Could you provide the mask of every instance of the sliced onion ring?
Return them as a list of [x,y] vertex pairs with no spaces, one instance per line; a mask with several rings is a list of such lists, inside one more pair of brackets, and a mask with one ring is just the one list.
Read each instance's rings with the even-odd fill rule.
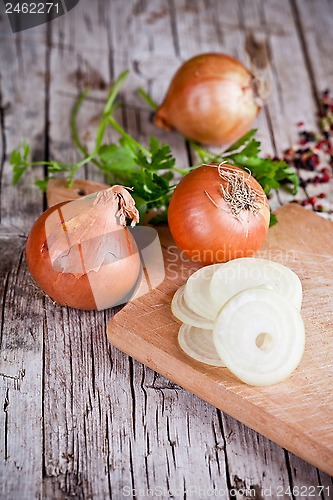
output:
[[188,307],[197,314],[205,318],[215,321],[218,311],[218,306],[214,303],[210,294],[210,284],[212,276],[219,267],[225,264],[215,264],[207,266],[201,268],[190,276],[185,286],[184,295],[184,299]]
[[213,366],[224,367],[225,365],[219,356],[215,348],[213,340],[213,334],[212,330],[204,329],[199,328],[185,324],[183,324],[180,328],[178,335],[178,342],[183,351],[192,358],[203,363]]
[[214,325],[213,321],[198,315],[193,311],[189,308],[184,299],[184,293],[185,285],[182,285],[176,292],[173,297],[171,305],[171,310],[174,316],[178,318],[181,321],[189,325],[200,328],[212,330]]
[[214,325],[213,336],[214,344],[219,355],[230,371],[245,383],[256,386],[266,386],[277,383],[285,379],[296,369],[303,355],[305,343],[304,325],[300,314],[296,307],[286,298],[271,290],[257,288],[244,291],[232,298],[221,310]]
[[297,275],[289,268],[281,264],[266,259],[254,258],[240,258],[226,263],[222,266],[214,273],[210,282],[210,295],[217,309],[220,310],[227,301],[240,292],[250,288],[264,288],[272,290],[282,295],[289,300],[300,310],[302,302],[302,285]]

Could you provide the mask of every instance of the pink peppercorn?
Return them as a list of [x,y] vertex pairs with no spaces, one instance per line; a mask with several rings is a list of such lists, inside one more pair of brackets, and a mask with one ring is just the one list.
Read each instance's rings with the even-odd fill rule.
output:
[[331,175],[327,172],[323,174],[321,178],[320,182],[325,183],[329,182],[331,178]]

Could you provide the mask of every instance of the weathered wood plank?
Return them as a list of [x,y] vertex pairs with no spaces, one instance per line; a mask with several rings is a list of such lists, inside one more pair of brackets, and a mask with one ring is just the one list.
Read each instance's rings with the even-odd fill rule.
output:
[[[295,16],[299,19],[299,31],[305,54],[307,61],[308,68],[312,81],[312,89],[318,99],[321,92],[327,89],[333,89],[333,77],[330,63],[326,62],[330,60],[331,49],[333,45],[333,20],[332,3],[328,0],[323,0],[319,9],[317,4],[312,0],[306,0],[303,2],[296,0],[294,3]],[[333,191],[333,183],[331,182],[327,185],[321,186],[321,190],[326,193],[329,201],[327,207],[332,207]],[[333,479],[319,471],[319,480],[324,487],[332,489]],[[327,490],[324,488],[324,493],[328,499]]]
[[[294,15],[298,20],[297,27],[301,44],[302,44],[306,63],[311,81],[312,90],[315,100],[319,101],[322,92],[328,89],[333,89],[333,77],[329,60],[328,55],[331,51],[333,46],[333,14],[332,3],[326,0],[322,0],[318,9],[318,3],[307,0],[304,2],[292,1]],[[315,186],[312,185],[310,189],[310,195],[316,196],[320,193],[325,193],[327,197],[325,200],[320,200],[320,202],[327,211],[331,211],[329,218],[333,218],[333,181]],[[324,163],[323,166],[330,166]]]
[[314,92],[318,93],[328,88],[333,89],[333,77],[330,62],[332,52],[333,38],[333,23],[332,4],[331,0],[322,0],[319,2],[312,0],[293,0],[295,7],[295,15],[299,20],[299,26],[301,41],[304,45],[305,57],[307,58],[308,70],[313,81],[312,82]]
[[0,322],[1,339],[0,374],[1,411],[0,415],[1,439],[1,478],[1,498],[40,498],[42,479],[42,444],[43,440],[42,425],[43,323],[42,299],[39,292],[33,284],[27,272],[23,255],[25,240],[21,234],[27,232],[43,206],[43,198],[34,185],[34,181],[42,172],[42,168],[28,173],[18,188],[12,186],[12,174],[7,155],[25,138],[31,144],[33,159],[43,159],[45,154],[46,98],[45,90],[47,49],[45,27],[41,27],[30,33],[13,34],[3,19],[0,37],[0,89],[1,99],[0,122],[2,141],[1,166],[1,208],[0,215],[2,224],[0,232],[1,317]]
[[[226,450],[231,484],[234,489],[238,489],[255,490],[257,498],[268,498],[270,491],[272,497],[277,494],[278,488],[285,490],[290,485],[286,467],[285,454],[284,450],[274,443],[244,426],[227,415],[222,414],[222,418],[225,429],[226,439]],[[281,498],[289,498],[288,495],[280,494]],[[242,498],[239,494],[235,498]]]
[[45,338],[45,378],[44,413],[48,423],[45,427],[45,471],[44,492],[46,498],[56,497],[61,494],[72,495],[82,498],[108,498],[110,485],[108,462],[110,452],[108,448],[107,422],[108,418],[113,419],[113,410],[109,402],[112,369],[108,345],[105,338],[105,327],[102,313],[91,313],[64,309],[47,302],[46,307],[47,334]]
[[[198,487],[205,491],[216,489],[218,485],[221,490],[228,491],[225,463],[224,449],[220,433],[217,429],[219,425],[215,410],[190,394],[150,370],[135,363],[133,380],[135,408],[134,450],[132,446],[134,473],[134,483],[138,489],[148,490],[151,488],[157,492],[159,487],[170,491],[170,495],[180,498],[192,489],[194,496],[200,497]],[[140,460],[140,449],[144,442],[145,458],[145,465]]]
[[12,170],[8,162],[9,153],[25,139],[31,144],[32,157],[37,161],[45,158],[46,96],[45,90],[47,49],[46,44],[46,27],[38,27],[33,33],[25,32],[13,35],[6,24],[1,34],[0,52],[1,116],[2,128],[5,139],[5,153],[7,161],[3,165],[1,181],[1,220],[2,224],[15,227],[23,231],[28,231],[36,217],[42,208],[42,195],[34,185],[35,180],[42,175],[43,169],[38,167],[26,174],[25,181],[20,184],[20,192],[12,183]]
[[108,14],[109,33],[112,62],[112,73],[114,77],[126,68],[131,70],[131,78],[126,88],[126,104],[138,106],[140,102],[137,95],[137,88],[144,87],[157,102],[161,101],[171,75],[177,68],[179,64],[176,37],[168,0],[156,0],[152,2],[137,0],[130,0],[125,3],[117,2],[111,2]]
[[[101,105],[93,101],[105,99],[105,97],[109,82],[109,72],[108,49],[105,7],[102,2],[93,5],[82,2],[69,14],[52,22],[50,65],[51,76],[50,83],[50,126],[49,130],[50,144],[50,156],[58,161],[73,162],[77,161],[83,157],[73,145],[70,127],[70,112],[80,92],[86,88],[90,89],[90,99],[82,106],[79,119],[84,123],[88,109],[90,119],[98,114],[101,110]],[[83,167],[76,175],[83,178],[87,173]],[[103,181],[103,176],[95,177],[95,181]],[[71,64],[63,64],[64,60],[71,61]],[[85,36],[81,37],[84,30]]]
[[1,407],[0,418],[1,438],[0,443],[1,468],[0,498],[40,498],[42,475],[42,361],[43,339],[43,314],[39,291],[32,282],[27,272],[22,253],[25,245],[25,238],[6,228],[0,227],[0,305],[1,309],[0,324],[0,393]]

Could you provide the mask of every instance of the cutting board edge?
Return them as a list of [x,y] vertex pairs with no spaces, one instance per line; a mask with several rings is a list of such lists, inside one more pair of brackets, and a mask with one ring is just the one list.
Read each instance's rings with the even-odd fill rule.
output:
[[[286,445],[285,441],[276,430],[282,427],[279,418],[270,413],[266,413],[262,408],[250,403],[246,399],[241,401],[243,405],[249,405],[251,411],[249,411],[250,418],[241,418],[228,407],[232,406],[232,402],[228,402],[227,406],[220,405],[215,399],[204,396],[195,390],[191,382],[197,374],[194,368],[189,364],[178,362],[180,366],[181,370],[174,370],[172,373],[162,367],[160,363],[158,365],[149,358],[146,357],[144,353],[140,354],[133,349],[125,349],[123,344],[124,338],[120,336],[120,340],[114,335],[107,332],[107,336],[110,343],[115,347],[144,365],[157,372],[171,381],[218,409],[274,442],[280,446],[288,450],[329,475],[333,477],[333,451],[327,448],[323,450],[323,445],[319,444],[310,437],[289,423],[288,428],[288,433],[295,443],[300,443],[292,446]],[[166,352],[149,343],[150,357],[154,350],[159,357],[163,356],[168,364],[169,357]],[[269,421],[272,432],[267,433],[264,424],[260,425],[256,425],[256,419],[261,422],[264,416],[268,423]],[[227,389],[221,384],[218,388],[223,391],[228,392],[229,400],[231,395],[237,399],[237,396]],[[184,369],[189,371],[189,377],[178,378],[177,373],[184,373]],[[309,458],[309,449],[314,450],[311,454],[311,461]],[[247,412],[245,411],[241,414],[246,416]],[[303,448],[307,451],[303,453],[301,448]],[[187,379],[191,383],[186,383]],[[283,434],[285,439],[285,430]],[[332,463],[331,467],[328,466]]]

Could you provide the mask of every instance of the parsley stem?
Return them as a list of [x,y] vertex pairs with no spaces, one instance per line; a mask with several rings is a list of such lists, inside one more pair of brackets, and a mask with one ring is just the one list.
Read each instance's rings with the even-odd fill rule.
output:
[[69,180],[69,184],[71,185],[75,174],[78,169],[93,160],[96,153],[95,152],[85,158],[79,162],[75,164],[72,164],[72,168],[70,172]]
[[90,161],[100,168],[103,166],[95,157],[97,155],[103,140],[108,121],[107,119],[113,108],[115,100],[129,72],[128,70],[125,70],[115,81],[112,86],[109,93],[98,128],[96,135],[96,143],[94,152],[90,154],[84,146],[79,137],[77,125],[77,116],[82,104],[89,92],[89,88],[87,88],[80,94],[73,107],[70,119],[70,125],[72,137],[75,144],[78,149],[86,158],[77,164],[70,164],[74,167],[70,177],[72,178],[77,169]]
[[[70,125],[71,133],[74,143],[79,151],[86,157],[92,157],[84,146],[80,139],[77,126],[77,116],[82,104],[89,92],[89,88],[86,88],[78,97],[72,109],[70,120]],[[95,158],[91,158],[92,163],[101,168],[101,164]],[[96,149],[94,155],[96,157]]]
[[81,92],[76,101],[72,109],[70,120],[70,127],[73,140],[76,146],[84,156],[88,156],[88,152],[82,143],[79,137],[77,126],[77,116],[82,104],[89,92],[89,88],[87,88],[82,92]]
[[113,83],[109,92],[107,102],[104,108],[103,115],[109,115],[113,108],[113,107],[115,100],[119,93],[129,73],[129,70],[124,70],[117,78]]
[[114,106],[115,101],[123,84],[129,73],[129,70],[124,70],[119,76],[113,83],[109,92],[106,104],[104,108],[102,116],[97,130],[96,137],[96,142],[95,151],[98,151],[101,147],[104,136],[105,131],[110,118],[112,117],[112,113]]
[[173,168],[172,166],[172,170],[183,175],[185,175],[190,172],[193,168],[194,167],[191,167],[187,169],[181,169],[174,166]]
[[145,90],[141,87],[137,89],[137,91],[140,97],[155,111],[157,110],[159,106],[158,105]]
[[93,153],[77,163],[65,163],[50,161],[43,161],[25,162],[23,163],[24,167],[44,166],[48,166],[49,167],[54,166],[55,162],[59,167],[70,167],[75,168],[75,170],[88,163],[94,158],[94,153]]
[[188,140],[190,145],[199,156],[201,161],[204,162],[212,161],[216,158],[215,154],[199,145],[198,143],[192,140]]
[[125,138],[131,143],[133,147],[138,149],[145,155],[149,157],[152,157],[152,153],[143,146],[127,133],[125,131],[112,115],[108,117],[108,120],[109,124],[124,138]]

